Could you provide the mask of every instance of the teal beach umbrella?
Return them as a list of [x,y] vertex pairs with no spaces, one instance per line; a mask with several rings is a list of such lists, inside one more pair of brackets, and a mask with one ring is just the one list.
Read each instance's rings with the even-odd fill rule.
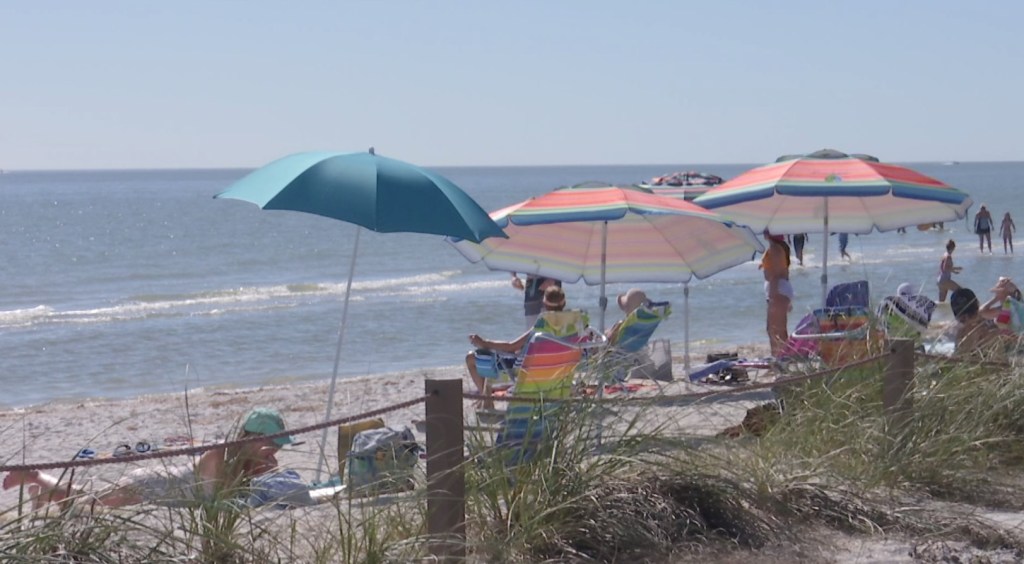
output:
[[248,201],[266,209],[302,211],[345,221],[382,233],[407,232],[453,236],[478,242],[489,237],[505,235],[501,229],[471,197],[445,177],[408,163],[374,154],[372,150],[365,153],[308,152],[286,156],[251,173],[215,197]]
[[[378,232],[408,232],[451,236],[479,242],[490,237],[505,237],[504,232],[473,199],[451,181],[438,174],[405,162],[377,155],[371,150],[365,153],[307,152],[286,156],[252,172],[215,197],[247,201],[266,209],[300,211],[338,219]],[[325,418],[330,420],[348,311],[349,300],[361,230],[357,228],[349,271]],[[322,451],[317,470],[318,481],[324,459]],[[326,446],[327,432],[325,428],[322,440]]]

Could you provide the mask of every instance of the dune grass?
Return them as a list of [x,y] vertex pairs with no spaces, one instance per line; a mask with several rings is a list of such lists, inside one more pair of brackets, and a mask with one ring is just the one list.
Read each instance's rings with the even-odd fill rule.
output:
[[[1024,543],[1012,533],[995,528],[971,511],[972,505],[1024,510],[1024,494],[1018,493],[1024,465],[1024,380],[1021,369],[979,363],[951,365],[917,360],[913,406],[903,426],[894,429],[882,413],[881,366],[866,366],[779,390],[785,409],[763,435],[700,442],[668,441],[662,426],[648,424],[658,407],[616,412],[599,403],[583,402],[565,406],[550,418],[551,439],[541,444],[530,461],[509,467],[507,455],[494,449],[488,432],[470,434],[467,463],[467,550],[474,562],[728,560],[775,547],[797,547],[815,538],[815,531],[832,531],[846,535],[903,535],[922,540],[952,541],[1024,555]],[[181,508],[143,506],[95,512],[82,502],[35,513],[14,507],[0,515],[0,552],[6,561],[101,562],[148,561],[241,562],[405,562],[428,556],[424,497],[422,489],[388,499],[340,499],[321,506],[290,511],[250,510],[218,501]]]

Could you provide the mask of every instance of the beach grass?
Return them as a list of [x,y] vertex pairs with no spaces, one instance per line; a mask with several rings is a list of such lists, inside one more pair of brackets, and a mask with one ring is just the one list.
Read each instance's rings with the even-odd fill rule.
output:
[[[753,432],[747,428],[736,438],[679,438],[670,431],[667,418],[678,416],[681,409],[700,410],[702,405],[665,409],[653,401],[636,410],[587,400],[567,405],[550,417],[551,440],[541,443],[530,461],[510,466],[507,454],[495,449],[492,429],[468,434],[466,549],[472,561],[744,561],[753,554],[774,555],[777,561],[822,556],[807,547],[830,535],[912,538],[920,556],[939,554],[953,543],[1024,557],[1024,539],[980,516],[978,506],[1024,512],[1024,494],[1019,493],[1024,463],[1024,374],[1017,367],[980,361],[954,364],[918,358],[910,414],[897,426],[883,413],[880,365],[867,365],[775,390],[783,408]],[[146,561],[241,562],[406,562],[429,557],[430,540],[425,532],[426,499],[421,487],[414,492],[378,497],[335,499],[321,506],[283,511],[270,509],[252,510],[220,501],[179,508],[136,506],[114,510],[96,510],[84,499],[31,512],[22,504],[0,514],[0,551],[7,561],[101,562]]]

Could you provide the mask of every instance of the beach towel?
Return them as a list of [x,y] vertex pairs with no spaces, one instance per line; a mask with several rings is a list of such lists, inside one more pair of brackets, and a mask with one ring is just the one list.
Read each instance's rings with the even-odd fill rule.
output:
[[309,488],[296,471],[292,470],[282,470],[258,476],[252,479],[249,488],[249,494],[244,504],[253,507],[258,507],[271,504],[278,509],[284,509],[301,506],[312,505],[316,503],[310,495]]
[[[913,337],[927,329],[936,306],[934,301],[924,295],[913,295],[905,296],[898,295],[885,297],[877,308],[877,315],[886,325],[886,333],[890,336],[900,336]],[[893,323],[896,319],[902,322]]]

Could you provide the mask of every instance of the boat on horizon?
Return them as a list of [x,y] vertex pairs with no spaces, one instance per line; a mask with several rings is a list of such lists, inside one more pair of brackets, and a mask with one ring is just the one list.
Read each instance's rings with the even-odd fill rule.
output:
[[724,182],[724,179],[716,175],[694,171],[676,172],[654,177],[647,181],[639,183],[640,187],[650,189],[660,195],[680,198],[690,201],[703,194],[711,188]]

